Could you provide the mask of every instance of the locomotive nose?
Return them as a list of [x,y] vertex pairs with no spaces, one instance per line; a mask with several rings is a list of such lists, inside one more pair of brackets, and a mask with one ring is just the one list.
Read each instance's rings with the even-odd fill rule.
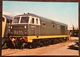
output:
[[11,32],[12,36],[16,35],[17,36],[24,36],[28,34],[28,26],[27,25],[23,25],[19,24],[21,25],[17,24],[19,25],[16,24],[15,25],[11,25],[12,27]]

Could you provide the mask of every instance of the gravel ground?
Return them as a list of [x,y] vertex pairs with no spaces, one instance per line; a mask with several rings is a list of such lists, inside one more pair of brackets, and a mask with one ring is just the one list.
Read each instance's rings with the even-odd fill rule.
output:
[[74,56],[75,55],[79,56],[79,52],[78,49],[74,48],[75,49],[71,49],[67,46],[70,46],[74,44],[75,43],[71,43],[71,44],[64,47],[61,47],[57,49],[49,51],[50,52],[46,52],[40,55],[70,55]]

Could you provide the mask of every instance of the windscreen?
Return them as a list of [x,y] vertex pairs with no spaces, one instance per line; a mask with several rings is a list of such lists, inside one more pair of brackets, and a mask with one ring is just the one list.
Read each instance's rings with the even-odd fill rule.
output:
[[22,17],[21,19],[21,23],[28,23],[29,19],[29,17]]
[[15,17],[13,21],[13,23],[19,23],[20,17]]

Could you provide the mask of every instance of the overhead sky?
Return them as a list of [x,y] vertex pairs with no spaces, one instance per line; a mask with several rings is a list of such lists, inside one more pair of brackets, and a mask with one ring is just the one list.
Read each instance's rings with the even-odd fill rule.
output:
[[29,12],[43,17],[48,18],[52,20],[58,21],[66,24],[71,27],[73,25],[76,27],[78,27],[78,10],[79,12],[78,7],[78,2],[34,2],[20,1],[3,1],[3,12],[2,10],[3,14],[7,15],[14,16],[25,13],[28,13]]

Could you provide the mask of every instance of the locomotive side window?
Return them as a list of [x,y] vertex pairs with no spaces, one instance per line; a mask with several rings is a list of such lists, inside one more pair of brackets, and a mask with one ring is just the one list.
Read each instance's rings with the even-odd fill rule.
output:
[[38,19],[36,19],[36,24],[38,24]]
[[55,27],[54,23],[52,26]]
[[60,29],[60,25],[57,25],[57,29]]
[[32,22],[30,23],[34,23],[34,18],[32,18]]
[[67,29],[67,27],[64,28]]
[[12,20],[10,20],[10,23],[12,23]]
[[21,19],[21,23],[28,23],[29,19],[29,17],[22,17]]
[[13,23],[19,23],[19,19],[21,19],[19,17],[15,17],[13,21]]
[[7,21],[5,22],[10,23],[9,21],[11,21],[7,19]]
[[42,22],[42,26],[45,27],[46,27],[46,26],[45,22]]

